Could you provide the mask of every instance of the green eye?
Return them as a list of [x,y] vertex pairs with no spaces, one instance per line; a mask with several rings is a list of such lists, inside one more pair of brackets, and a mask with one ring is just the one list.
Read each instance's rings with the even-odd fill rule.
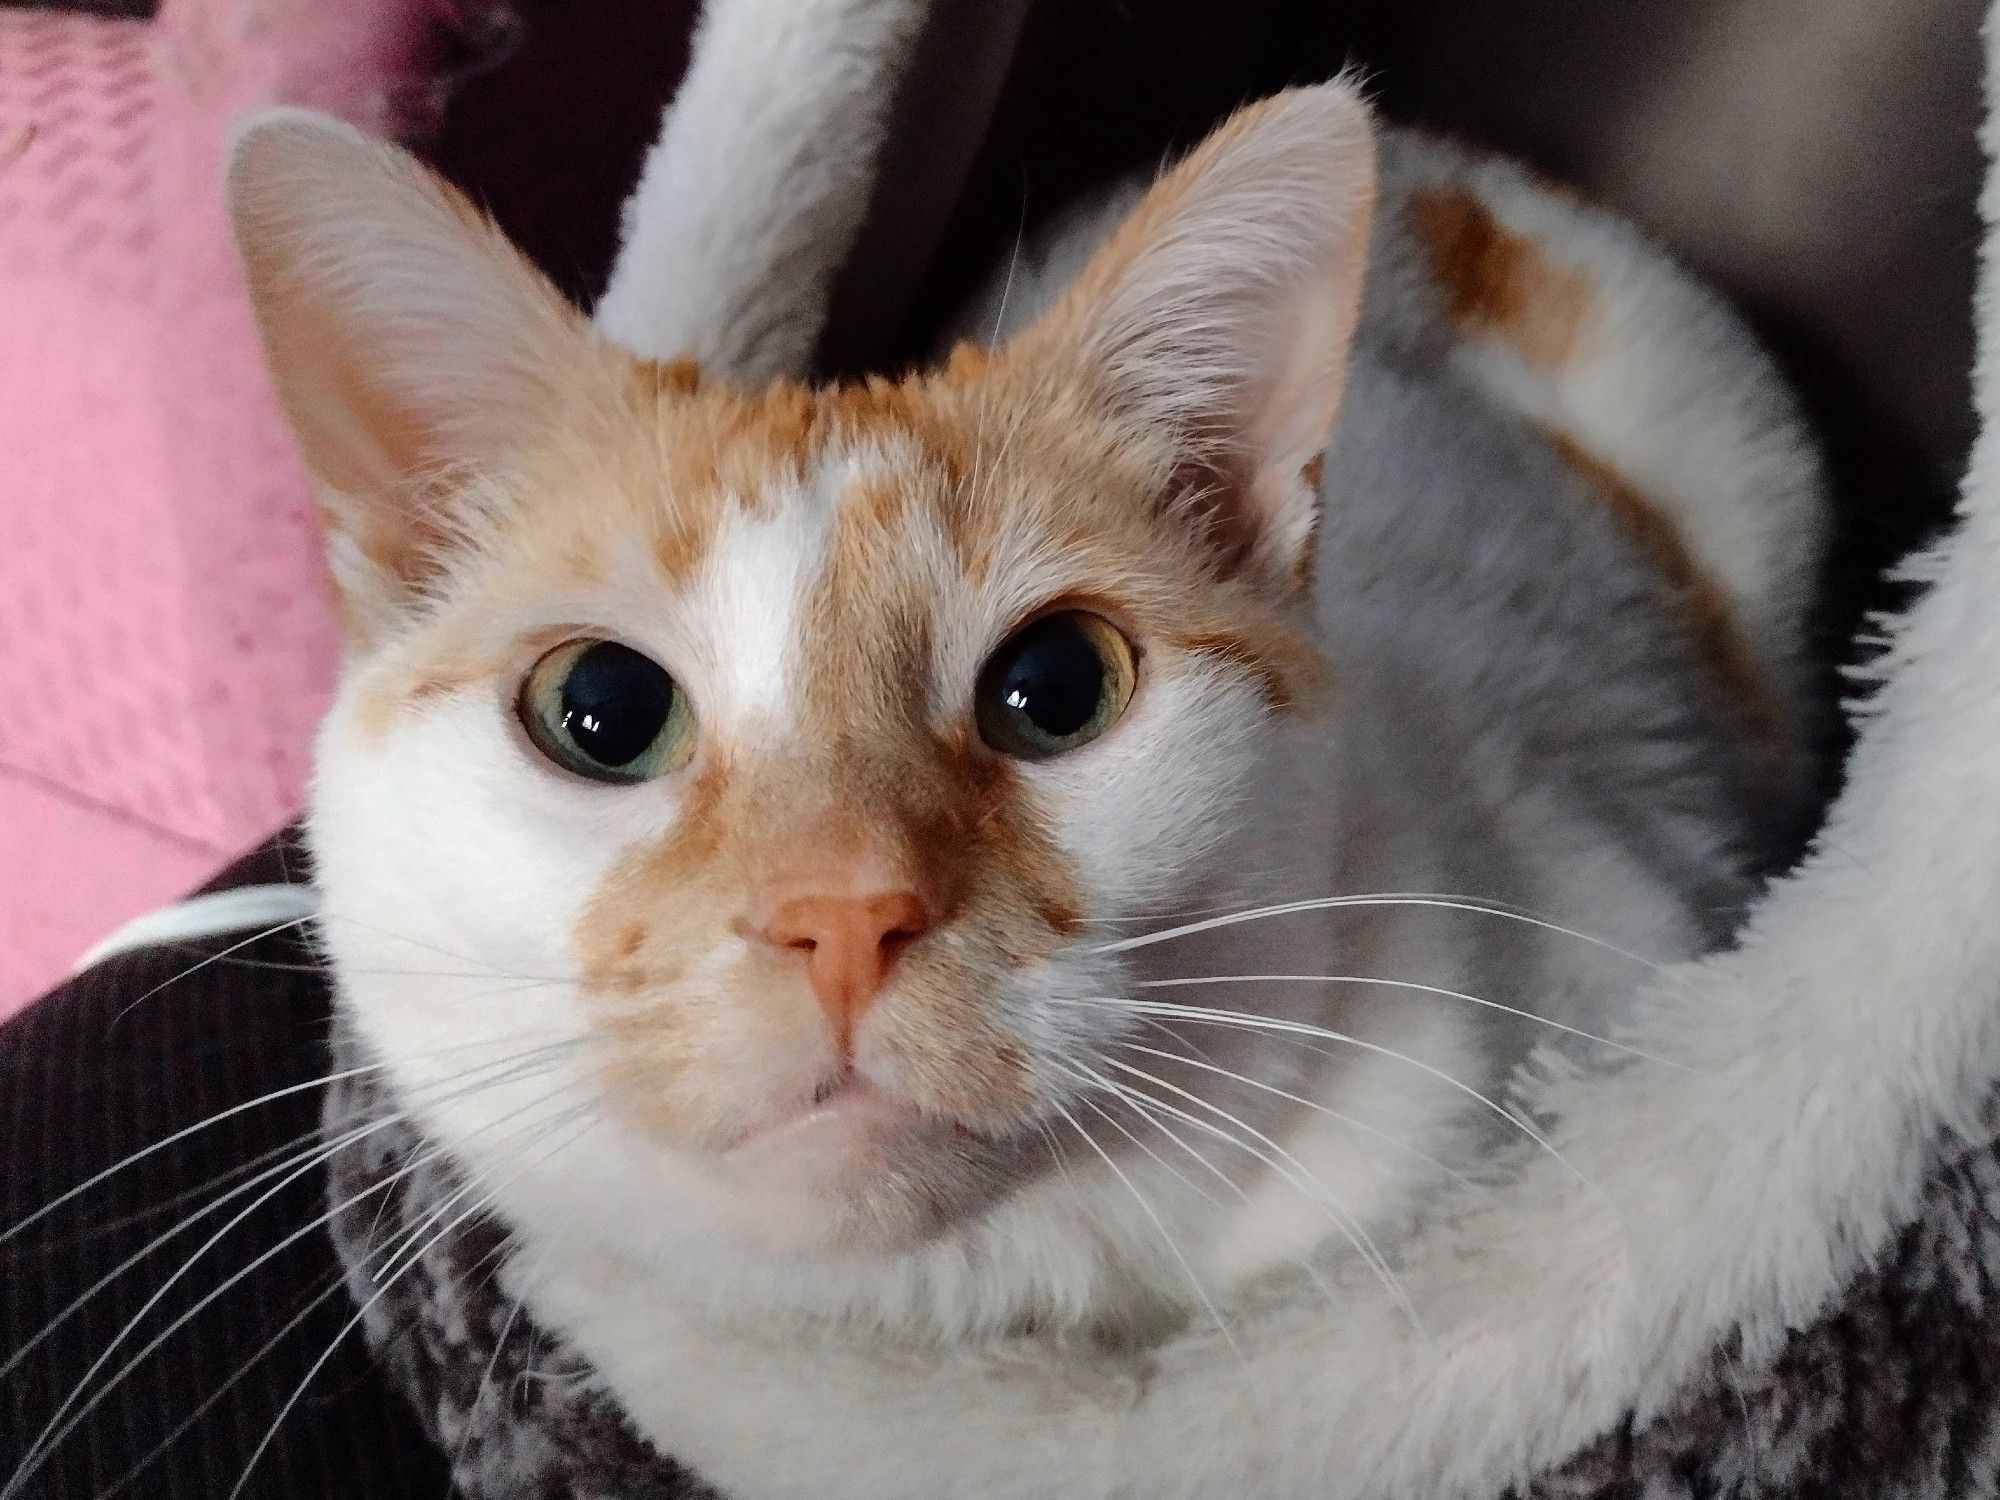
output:
[[976,690],[975,715],[982,739],[999,752],[1025,759],[1045,759],[1082,746],[1101,735],[1126,710],[1136,683],[1135,649],[1122,633],[1101,617],[1082,611],[1067,611],[1037,619],[1008,639],[983,667]]
[[693,712],[685,694],[665,670],[637,651],[613,641],[580,638],[555,649],[538,661],[523,684],[517,711],[533,743],[556,764],[590,779],[621,784],[645,781],[679,768],[691,758],[695,743]]

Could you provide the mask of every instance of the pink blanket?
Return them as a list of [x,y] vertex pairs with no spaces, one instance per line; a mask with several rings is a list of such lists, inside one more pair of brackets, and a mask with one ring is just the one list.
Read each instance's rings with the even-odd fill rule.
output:
[[222,212],[220,162],[231,118],[247,105],[306,103],[385,130],[408,116],[424,40],[447,0],[167,0],[154,23],[0,10],[0,819],[0,1016],[60,977],[83,949],[127,918],[173,897],[292,816],[300,802],[310,734],[330,682],[338,644],[312,505],[263,375]]

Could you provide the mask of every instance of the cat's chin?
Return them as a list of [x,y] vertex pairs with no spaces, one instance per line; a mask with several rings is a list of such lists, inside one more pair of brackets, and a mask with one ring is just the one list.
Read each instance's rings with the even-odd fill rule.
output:
[[913,1106],[865,1082],[851,1082],[823,1098],[765,1124],[717,1154],[712,1165],[725,1186],[724,1229],[768,1251],[842,1255],[891,1253],[927,1242],[987,1208],[1007,1186],[1006,1150],[957,1126],[925,1116]]

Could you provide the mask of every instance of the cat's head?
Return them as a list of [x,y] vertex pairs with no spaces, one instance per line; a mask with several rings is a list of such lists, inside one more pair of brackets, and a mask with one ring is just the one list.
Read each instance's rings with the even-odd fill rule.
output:
[[[1020,1180],[1130,1017],[1099,1002],[1120,983],[1104,941],[1175,902],[1199,877],[1274,724],[1321,701],[1326,675],[1307,625],[1317,480],[1356,316],[1372,189],[1370,124],[1351,90],[1332,84],[1249,109],[1161,181],[1046,318],[1008,346],[895,382],[743,389],[688,365],[643,363],[606,344],[476,212],[404,155],[311,116],[269,116],[242,137],[230,178],[235,218],[274,376],[324,506],[350,648],[320,747],[311,828],[343,1003],[435,1130],[494,1176],[591,1180],[588,1202],[643,1219],[657,1210],[768,1244],[830,1250],[908,1245],[978,1212]],[[555,1131],[589,1132],[592,1146],[544,1170]]]

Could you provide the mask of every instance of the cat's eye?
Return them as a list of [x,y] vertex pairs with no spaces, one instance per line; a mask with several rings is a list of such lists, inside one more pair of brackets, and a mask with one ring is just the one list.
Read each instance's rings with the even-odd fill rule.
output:
[[1097,738],[1117,720],[1131,699],[1137,676],[1135,652],[1127,638],[1109,621],[1083,610],[1049,614],[1026,625],[1001,645],[982,670],[976,691],[975,716],[983,740],[1001,753],[1025,759],[1045,759],[1077,748]]
[[685,693],[664,669],[641,653],[614,641],[587,638],[569,642],[544,655],[529,672],[521,690],[518,712],[531,741],[550,759],[567,770],[595,780],[624,784],[641,782],[679,768],[691,758],[695,743],[695,720]]

